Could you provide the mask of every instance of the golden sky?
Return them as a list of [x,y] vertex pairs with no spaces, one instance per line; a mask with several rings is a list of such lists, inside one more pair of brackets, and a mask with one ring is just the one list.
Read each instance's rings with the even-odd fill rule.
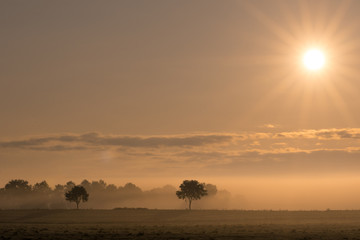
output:
[[[34,182],[46,179],[52,184],[70,180],[101,179],[120,184],[131,180],[144,188],[168,183],[176,185],[185,178],[193,178],[213,183],[247,197],[251,207],[320,208],[321,203],[287,204],[272,195],[271,190],[282,196],[292,189],[302,189],[300,196],[309,189],[308,196],[323,190],[323,196],[337,196],[346,190],[345,198],[329,204],[337,208],[352,208],[356,206],[351,194],[360,184],[359,172],[360,166],[360,84],[359,1],[297,1],[239,0],[217,1],[208,0],[188,1],[145,0],[133,1],[64,1],[54,2],[36,1],[0,1],[0,165],[0,183],[4,184],[12,178],[23,178]],[[324,68],[318,71],[307,71],[301,61],[303,55],[309,48],[320,48],[324,53],[326,60]],[[266,205],[261,199],[273,196],[273,205]],[[285,187],[290,181],[294,186]]]

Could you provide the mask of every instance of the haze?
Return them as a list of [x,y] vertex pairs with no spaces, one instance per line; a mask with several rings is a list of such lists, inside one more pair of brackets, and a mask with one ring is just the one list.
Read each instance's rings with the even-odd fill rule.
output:
[[[119,185],[131,182],[146,190],[169,184],[176,187],[185,179],[194,179],[215,185],[230,192],[233,199],[241,199],[241,204],[232,204],[228,208],[258,209],[358,209],[360,205],[360,122],[359,41],[360,1],[269,1],[265,0],[221,1],[204,0],[192,1],[141,0],[105,1],[0,1],[0,165],[0,184],[2,188],[11,179],[25,179],[33,183],[46,180],[52,185],[69,181],[80,183],[83,179],[96,180],[100,179]],[[302,57],[307,48],[320,47],[327,57],[324,69],[320,72],[308,72],[302,64]]]

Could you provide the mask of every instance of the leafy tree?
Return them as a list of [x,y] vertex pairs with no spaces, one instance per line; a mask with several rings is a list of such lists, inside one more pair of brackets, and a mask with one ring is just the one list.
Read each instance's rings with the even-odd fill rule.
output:
[[88,201],[89,194],[87,193],[86,189],[82,186],[74,186],[71,190],[65,193],[65,197],[67,201],[71,202],[75,202],[77,207],[77,209],[79,209],[79,205],[81,201],[84,202]]
[[80,185],[82,186],[89,191],[90,191],[91,187],[91,184],[88,180],[84,179],[81,183]]
[[126,183],[122,189],[124,192],[125,190],[125,193],[137,194],[142,192],[142,191],[139,187],[134,184],[129,182],[130,183]]
[[64,192],[65,188],[65,186],[60,184],[56,184],[58,185],[55,185],[54,191],[57,192]]
[[46,181],[41,181],[43,182],[37,183],[35,184],[33,188],[34,191],[37,192],[43,193],[47,193],[51,192],[51,189]]
[[20,179],[16,179],[8,182],[5,186],[5,190],[14,190],[26,192],[24,191],[30,191],[31,189],[31,185],[28,184],[28,181]]
[[189,206],[189,210],[191,210],[191,205],[193,200],[195,200],[202,199],[200,198],[207,195],[207,191],[205,188],[205,184],[203,183],[200,184],[197,180],[184,180],[182,184],[179,186],[180,190],[176,191],[176,194],[179,199],[185,199],[185,201],[188,201]]
[[106,191],[111,192],[115,192],[117,189],[116,185],[113,184],[109,184],[108,186],[107,184]]
[[101,191],[105,190],[107,185],[106,182],[100,179],[99,181],[92,181],[91,185],[91,189],[94,191]]
[[206,184],[205,187],[206,191],[207,189],[208,196],[212,196],[216,195],[216,194],[218,191],[216,185],[210,184]]
[[69,191],[75,186],[77,185],[72,181],[68,181],[65,186],[65,190],[68,191]]

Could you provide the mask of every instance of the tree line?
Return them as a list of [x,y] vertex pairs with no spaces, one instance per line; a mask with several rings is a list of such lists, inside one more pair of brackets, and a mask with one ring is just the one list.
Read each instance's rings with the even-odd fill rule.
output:
[[[193,201],[205,198],[197,206],[197,208],[218,208],[214,205],[221,205],[226,204],[229,194],[226,190],[218,191],[216,186],[212,184],[199,183],[197,180],[184,180],[177,189],[170,185],[145,191],[132,183],[128,183],[123,186],[117,186],[114,184],[107,184],[104,180],[92,181],[84,180],[79,184],[69,180],[66,184],[58,184],[52,189],[45,180],[31,185],[28,181],[21,179],[15,179],[10,181],[2,188],[0,188],[0,208],[5,209],[28,208],[47,208],[52,209],[73,208],[73,201],[78,207],[81,202],[86,202],[86,208],[97,208],[136,207],[178,209],[186,207],[191,210]],[[178,199],[185,200],[184,202]]]

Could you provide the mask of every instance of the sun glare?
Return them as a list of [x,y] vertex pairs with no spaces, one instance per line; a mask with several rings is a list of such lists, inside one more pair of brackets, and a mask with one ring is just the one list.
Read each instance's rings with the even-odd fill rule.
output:
[[304,54],[303,58],[303,62],[306,68],[310,70],[318,70],[322,68],[324,66],[325,62],[325,57],[322,51],[321,51],[317,49],[310,49]]

